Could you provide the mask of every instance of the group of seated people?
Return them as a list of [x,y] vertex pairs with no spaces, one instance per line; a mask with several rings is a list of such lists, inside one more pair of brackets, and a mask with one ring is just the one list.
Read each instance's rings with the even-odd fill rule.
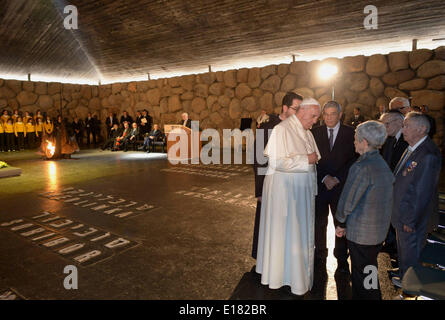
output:
[[118,124],[114,122],[113,126],[110,130],[108,138],[102,147],[102,151],[109,148],[113,151],[123,150],[124,152],[128,151],[131,146],[134,150],[143,139],[143,144],[139,149],[149,153],[152,145],[154,142],[163,140],[164,136],[159,128],[158,124],[154,124],[153,129],[148,132],[146,122],[143,120],[140,127],[135,121],[130,125],[128,121],[123,121],[123,128],[120,128]]

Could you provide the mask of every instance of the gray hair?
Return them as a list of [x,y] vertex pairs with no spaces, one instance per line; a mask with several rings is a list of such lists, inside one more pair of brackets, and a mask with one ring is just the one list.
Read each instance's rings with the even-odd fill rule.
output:
[[336,108],[338,113],[340,113],[342,111],[341,106],[338,102],[332,100],[327,102],[326,102],[323,107],[323,111],[324,113],[325,109],[330,108]]
[[384,143],[387,137],[386,129],[384,125],[377,121],[371,120],[362,123],[356,127],[356,134],[359,141],[366,140],[370,148],[375,149],[380,149]]
[[410,103],[408,99],[404,97],[396,97],[392,99],[389,104],[389,109],[393,109],[390,107],[396,102],[401,102],[403,107],[410,107]]
[[381,121],[386,117],[390,118],[392,120],[399,120],[403,122],[405,118],[403,114],[398,111],[396,112],[388,112],[384,113],[381,115],[379,120]]
[[420,112],[416,112],[412,111],[413,112],[409,112],[406,116],[405,119],[411,119],[416,126],[419,127],[425,127],[426,131],[425,133],[428,134],[430,130],[431,125],[430,122],[426,116]]

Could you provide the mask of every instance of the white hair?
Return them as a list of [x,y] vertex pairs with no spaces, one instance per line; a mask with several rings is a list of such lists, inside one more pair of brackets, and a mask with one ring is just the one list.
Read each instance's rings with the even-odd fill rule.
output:
[[389,104],[389,109],[393,109],[391,107],[393,103],[397,102],[401,102],[403,107],[410,107],[410,103],[408,99],[404,97],[396,97],[392,99]]
[[377,121],[371,120],[362,123],[356,127],[356,134],[359,141],[366,140],[370,148],[375,149],[380,149],[384,143],[387,137],[386,129],[384,125]]
[[431,125],[427,117],[423,114],[419,112],[409,112],[406,117],[405,119],[409,119],[418,127],[425,127],[425,133],[428,134],[430,130]]
[[314,106],[318,106],[319,109],[321,109],[321,107],[319,103],[316,99],[312,98],[304,98],[301,104],[300,105],[300,109],[301,107]]

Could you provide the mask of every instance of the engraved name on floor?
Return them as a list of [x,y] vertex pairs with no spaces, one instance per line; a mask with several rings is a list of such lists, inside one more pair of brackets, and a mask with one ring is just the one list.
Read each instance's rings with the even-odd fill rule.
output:
[[155,206],[151,204],[142,204],[134,201],[130,201],[111,195],[105,195],[101,193],[89,192],[82,189],[76,189],[72,187],[68,187],[58,191],[51,191],[40,193],[40,196],[47,198],[51,200],[59,201],[79,207],[88,209],[92,213],[96,213],[98,212],[118,218],[122,218],[133,217],[151,210],[155,208]]
[[166,169],[162,169],[160,170],[166,172],[181,173],[195,175],[205,176],[215,178],[229,179],[231,177],[251,172],[253,170],[250,168],[245,166],[227,165],[203,165],[194,164],[190,165],[179,165]]
[[16,290],[10,288],[6,290],[0,290],[0,301],[3,300],[25,300],[25,298],[23,296],[16,292]]
[[8,221],[1,223],[0,228],[8,230],[22,237],[67,259],[72,263],[82,266],[87,266],[111,257],[116,254],[134,247],[139,244],[135,241],[127,238],[110,232],[91,225],[87,225],[61,215],[48,212],[44,212],[31,218],[21,218]]
[[192,197],[201,199],[206,200],[216,201],[221,203],[250,208],[256,208],[257,200],[253,195],[247,196],[245,194],[237,192],[227,192],[219,190],[214,190],[204,187],[198,187],[194,186],[189,190],[179,190],[174,193],[188,197]]

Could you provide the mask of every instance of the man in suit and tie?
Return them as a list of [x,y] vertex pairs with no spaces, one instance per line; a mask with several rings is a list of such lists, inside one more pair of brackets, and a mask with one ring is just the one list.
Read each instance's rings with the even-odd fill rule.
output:
[[87,144],[89,148],[90,146],[90,134],[92,134],[94,147],[96,146],[96,132],[95,127],[96,129],[95,123],[95,119],[93,118],[91,113],[88,113],[87,117],[85,121],[85,125],[87,138]]
[[[268,115],[268,120],[262,123],[256,132],[256,139],[254,145],[254,163],[253,165],[255,181],[255,196],[257,200],[252,247],[252,256],[255,260],[257,257],[257,252],[259,229],[260,224],[262,193],[263,185],[268,164],[267,159],[263,155],[264,148],[266,147],[268,140],[273,128],[283,120],[295,113],[299,106],[303,100],[303,96],[293,92],[289,92],[283,97],[282,104],[282,111],[280,115],[272,114]],[[257,139],[263,139],[263,145],[259,145],[257,151]]]
[[407,113],[411,111],[411,108],[410,103],[408,99],[404,97],[395,97],[390,101],[389,106],[389,110],[397,110],[403,114],[405,117]]
[[420,254],[426,242],[427,233],[437,226],[438,213],[438,184],[441,167],[441,155],[439,149],[429,137],[430,123],[423,114],[416,112],[411,112],[406,115],[403,127],[403,135],[409,145],[395,169],[394,201],[391,222],[396,231],[399,266],[399,277],[391,278],[394,285],[401,287],[401,280],[409,267],[419,265]]
[[[387,133],[387,138],[384,145],[382,146],[381,151],[382,156],[390,168],[393,173],[398,162],[408,146],[408,144],[405,140],[402,131],[404,117],[402,113],[397,110],[391,110],[387,113],[384,113],[379,120],[385,125]],[[397,253],[396,234],[394,228],[390,226],[382,251],[387,252],[393,260],[397,260]]]
[[189,118],[188,113],[182,113],[181,118],[182,116],[182,122],[181,120],[180,124],[191,129],[191,120]]
[[107,134],[110,134],[110,132],[114,125],[115,124],[119,125],[119,123],[117,119],[116,115],[111,112],[110,112],[108,117],[106,119]]
[[352,118],[349,123],[349,125],[355,128],[360,124],[365,121],[364,117],[361,115],[361,111],[359,107],[355,107],[353,111],[354,114]]
[[153,142],[157,141],[161,139],[162,139],[162,134],[161,130],[159,130],[158,124],[154,124],[153,129],[153,130],[149,132],[147,137],[145,138],[143,146],[143,150],[148,152],[147,153],[151,152],[150,151],[150,148]]
[[[348,174],[349,169],[356,160],[358,156],[355,151],[354,144],[354,128],[342,124],[340,121],[342,113],[340,104],[335,101],[329,101],[324,105],[322,115],[325,124],[311,129],[321,155],[321,158],[317,165],[318,196],[316,196],[315,225],[315,261],[316,265],[325,268],[328,253],[326,239],[329,211],[335,216],[339,199]],[[334,255],[337,259],[338,267],[336,271],[349,275],[348,252],[346,238],[336,236],[335,243]],[[334,217],[334,223],[336,227],[338,223]]]

